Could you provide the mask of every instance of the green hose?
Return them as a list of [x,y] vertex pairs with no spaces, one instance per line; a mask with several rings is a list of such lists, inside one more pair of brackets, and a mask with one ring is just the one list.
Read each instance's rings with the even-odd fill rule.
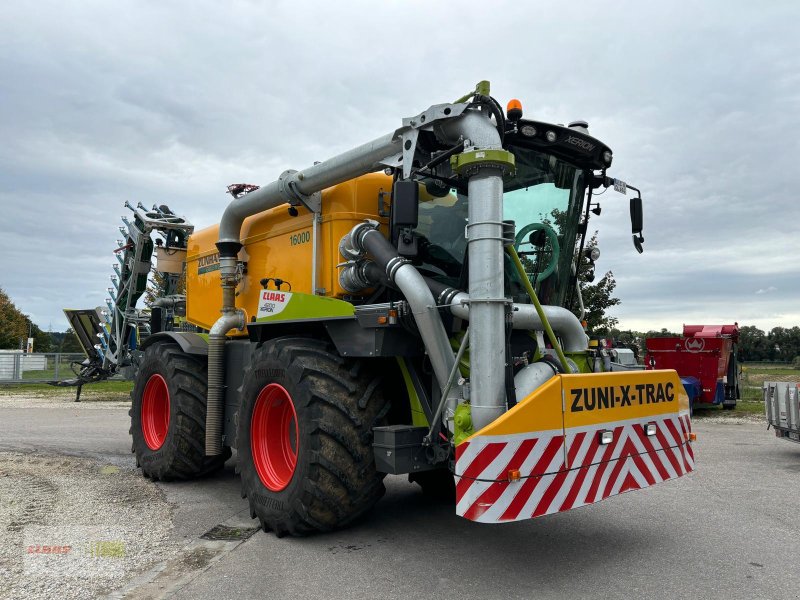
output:
[[566,357],[545,315],[542,307],[520,260],[515,248],[511,244],[505,248],[513,262],[526,290],[534,305],[548,337],[555,351],[565,373],[570,373],[572,372],[568,365]]

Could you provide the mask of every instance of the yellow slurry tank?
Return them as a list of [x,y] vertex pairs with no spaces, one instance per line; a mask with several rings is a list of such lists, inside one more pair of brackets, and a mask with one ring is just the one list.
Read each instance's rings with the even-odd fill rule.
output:
[[[287,205],[282,205],[246,219],[242,229],[243,246],[238,257],[247,267],[237,291],[236,306],[245,312],[247,323],[256,313],[263,279],[270,278],[269,287],[277,289],[274,279],[282,280],[281,290],[341,298],[348,294],[339,284],[337,265],[342,262],[338,247],[340,240],[358,223],[371,219],[386,224],[389,207],[392,179],[382,173],[365,175],[322,191],[322,208],[318,220],[315,239],[314,215],[304,210],[297,216],[291,216]],[[187,321],[204,329],[210,329],[219,316],[221,307],[219,257],[215,244],[218,239],[219,226],[215,225],[193,233],[189,240],[187,258]]]

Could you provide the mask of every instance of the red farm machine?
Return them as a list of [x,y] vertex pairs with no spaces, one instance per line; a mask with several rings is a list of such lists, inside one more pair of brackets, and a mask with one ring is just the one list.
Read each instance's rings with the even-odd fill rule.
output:
[[646,339],[646,369],[674,369],[679,375],[693,407],[697,404],[712,405],[720,405],[725,409],[733,409],[740,396],[740,371],[736,355],[739,333],[738,323],[731,325],[684,325],[682,337],[657,337]]

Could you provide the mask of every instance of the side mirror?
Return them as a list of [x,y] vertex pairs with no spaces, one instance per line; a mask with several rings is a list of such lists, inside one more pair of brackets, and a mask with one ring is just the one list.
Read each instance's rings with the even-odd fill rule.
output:
[[413,230],[418,224],[419,196],[419,186],[415,180],[397,180],[394,184],[391,211],[391,233],[393,242],[397,245],[398,252],[401,256],[413,258],[418,255],[418,239]]
[[643,251],[642,243],[645,241],[642,235],[643,223],[643,208],[641,196],[630,198],[630,207],[631,227],[633,236],[633,242],[637,252],[641,254]]
[[391,219],[393,229],[406,227],[415,228],[418,224],[419,196],[419,190],[417,182],[413,180],[397,180],[394,185],[392,201]]

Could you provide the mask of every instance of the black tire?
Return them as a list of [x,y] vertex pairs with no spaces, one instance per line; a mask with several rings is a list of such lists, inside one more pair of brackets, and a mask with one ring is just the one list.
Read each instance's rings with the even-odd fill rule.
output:
[[[277,338],[259,345],[254,351],[250,368],[244,379],[238,428],[237,449],[243,496],[248,498],[252,518],[258,518],[264,531],[273,531],[278,537],[333,530],[347,525],[369,510],[384,494],[383,474],[376,471],[372,446],[373,427],[382,424],[390,406],[381,389],[381,379],[372,372],[365,361],[347,360],[338,355],[330,344],[315,338]],[[296,441],[291,449],[296,461],[286,478],[269,488],[258,472],[253,456],[268,443],[260,440],[283,438],[282,431],[289,429],[288,440],[296,430]],[[265,426],[267,420],[253,419],[258,398],[260,407],[272,391],[289,399],[294,411],[292,421],[276,420],[289,425],[273,430]],[[250,434],[256,429],[255,451]],[[265,461],[262,455],[258,462],[263,473]],[[285,401],[268,400],[276,407]],[[267,431],[277,431],[272,437],[262,435]]]
[[456,490],[454,478],[451,472],[447,469],[436,469],[432,470],[409,474],[408,478],[410,482],[418,484],[421,488],[424,495],[432,499],[450,502],[455,502]]
[[722,408],[725,410],[731,410],[735,409],[736,405],[735,403],[733,404],[722,404]]
[[[205,427],[207,392],[207,362],[205,357],[185,354],[176,343],[159,343],[146,348],[137,373],[132,394],[131,420],[132,450],[136,454],[137,466],[141,467],[143,475],[154,480],[185,480],[204,476],[220,469],[232,452],[226,447],[222,455],[211,457],[205,456]],[[169,419],[162,445],[154,449],[148,444],[142,418],[143,396],[149,380],[162,380],[168,394]]]

